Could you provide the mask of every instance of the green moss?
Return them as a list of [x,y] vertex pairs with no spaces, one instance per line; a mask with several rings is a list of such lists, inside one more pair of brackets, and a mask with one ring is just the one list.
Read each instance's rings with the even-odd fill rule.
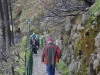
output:
[[82,34],[80,33],[74,45],[74,49],[75,59],[78,53],[78,50],[83,50],[83,47],[82,49],[83,45]]
[[62,60],[60,58],[59,63],[56,63],[57,70],[58,68],[61,72],[61,75],[68,75],[68,70],[67,66],[63,66],[62,64]]
[[40,32],[38,28],[36,27],[30,27],[30,31],[31,35],[34,31],[34,33],[39,34]]
[[27,49],[27,43],[28,39],[27,36],[24,36],[22,39],[22,43],[19,45],[21,45],[20,49],[23,51],[26,51]]
[[76,24],[76,25],[80,23],[82,18],[82,15],[77,15],[79,16],[74,17],[71,21],[72,24]]
[[67,44],[69,39],[69,36],[65,35],[64,34],[63,39],[65,44]]
[[24,66],[22,66],[16,71],[18,71],[20,75],[22,74],[24,70]]
[[96,18],[95,18],[93,14],[98,11],[100,11],[99,8],[100,10],[100,1],[99,0],[94,3],[89,11],[88,22],[89,23],[93,22]]
[[61,58],[57,64],[56,62],[56,66],[58,69],[62,69],[62,61]]
[[81,59],[83,60],[82,63],[81,69],[82,75],[86,75],[86,66],[87,68],[86,64],[85,59]]
[[67,67],[65,65],[62,70],[63,70],[62,73],[62,75],[68,75],[69,72]]
[[48,28],[48,33],[50,33],[57,29],[57,27],[52,27]]

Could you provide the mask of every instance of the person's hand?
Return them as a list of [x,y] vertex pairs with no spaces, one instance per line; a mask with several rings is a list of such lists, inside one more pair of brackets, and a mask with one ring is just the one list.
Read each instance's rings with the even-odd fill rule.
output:
[[35,43],[32,44],[35,45]]
[[37,46],[36,46],[37,48],[39,47]]
[[44,58],[42,54],[42,56],[41,61],[44,62]]

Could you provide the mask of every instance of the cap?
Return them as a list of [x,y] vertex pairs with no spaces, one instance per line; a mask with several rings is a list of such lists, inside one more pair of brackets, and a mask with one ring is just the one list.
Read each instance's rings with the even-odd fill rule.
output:
[[52,42],[52,38],[48,38],[47,42],[48,40],[48,43],[51,43]]
[[34,33],[32,34],[34,38],[36,38],[36,34]]

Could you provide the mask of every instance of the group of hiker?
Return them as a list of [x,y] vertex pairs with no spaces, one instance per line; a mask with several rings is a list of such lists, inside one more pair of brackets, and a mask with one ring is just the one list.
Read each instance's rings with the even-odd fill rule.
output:
[[[50,37],[48,37],[46,41],[47,43],[43,48],[42,58],[41,59],[44,64],[46,64],[46,70],[48,75],[55,75],[55,66],[57,61],[58,63],[61,56],[61,51],[57,45],[53,43],[52,38]],[[37,55],[37,50],[39,49],[40,45],[40,41],[39,36],[34,33],[31,35],[30,43],[32,47],[32,53],[33,51],[34,55]]]
[[40,44],[39,40],[39,36],[34,33],[31,35],[30,42],[30,43],[32,50],[32,51],[34,54],[35,56],[37,53],[38,48],[39,49]]

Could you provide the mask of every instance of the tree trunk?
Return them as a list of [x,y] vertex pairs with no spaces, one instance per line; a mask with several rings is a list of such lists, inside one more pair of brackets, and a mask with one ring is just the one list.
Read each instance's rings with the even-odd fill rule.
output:
[[14,73],[14,67],[11,67],[12,71],[12,75],[16,75]]
[[10,8],[10,19],[11,25],[10,23],[11,27],[11,41],[13,45],[14,43],[14,37],[13,28],[13,24],[12,15],[12,11],[11,0],[9,0]]
[[1,0],[4,13],[4,16],[5,20],[4,18],[7,29],[6,33],[7,31],[7,46],[11,46],[11,35],[9,22],[9,17],[8,4],[7,0]]
[[5,52],[6,50],[6,39],[5,30],[4,17],[2,6],[1,0],[0,1],[0,18],[2,26],[2,35],[3,41],[2,42],[4,49]]

